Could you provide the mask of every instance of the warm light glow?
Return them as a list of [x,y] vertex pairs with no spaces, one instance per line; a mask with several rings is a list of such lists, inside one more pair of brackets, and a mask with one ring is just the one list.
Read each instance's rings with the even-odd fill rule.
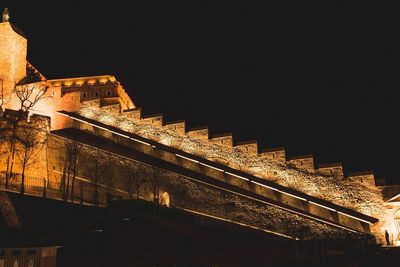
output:
[[373,224],[371,222],[364,220],[354,216],[350,215],[349,214],[338,211],[338,213],[352,218],[358,220],[362,221],[369,224]]
[[214,169],[218,171],[224,172],[224,170],[216,167],[214,167],[210,165],[200,162],[201,165]]
[[258,227],[246,224],[228,219],[216,216],[215,216],[200,212],[184,208],[176,207],[176,208],[192,213],[219,220],[225,221],[239,225],[262,231],[268,233],[286,238],[295,240],[299,240],[298,238],[290,236],[273,231],[262,229]]
[[279,190],[277,191],[286,195],[288,195],[295,198],[305,201],[306,201],[308,200],[304,198],[290,193],[283,191]]
[[320,204],[312,201],[309,201],[309,203],[310,203],[323,208],[336,212],[336,210],[326,206]]
[[162,192],[160,199],[160,204],[162,205],[166,205],[164,206],[170,207],[170,197],[168,193],[169,192],[164,192],[163,194]]
[[[212,166],[198,161],[185,156],[178,154],[174,154],[177,156],[193,162],[198,163],[204,166],[215,169],[228,174],[236,177],[243,180],[250,181],[250,179],[218,168]],[[81,121],[85,123],[87,123],[93,126],[123,137],[127,137],[127,135],[108,129],[103,127],[99,125],[84,121],[79,119],[74,116],[66,115],[67,114],[59,113],[65,116],[67,116],[75,120]],[[278,189],[257,182],[251,181],[252,182],[259,185],[269,188],[273,190],[304,201],[307,201],[307,199]],[[344,215],[360,221],[366,222],[367,223],[372,224],[372,223],[354,216],[342,212],[340,213]],[[129,137],[129,139],[133,140],[140,143],[150,146],[152,146],[152,145],[146,142],[139,140],[135,138]],[[334,210],[326,206],[310,201],[314,204],[327,209],[332,210]],[[328,221],[324,220],[322,220],[326,223],[332,224],[333,223]],[[303,216],[306,214],[302,214]],[[347,227],[343,228],[347,229]]]
[[225,171],[225,173],[233,176],[246,181],[249,181],[250,179],[243,177],[239,175],[238,175],[228,172]]
[[177,156],[184,159],[197,163],[199,163],[199,161],[195,160],[192,159],[178,154],[174,154]]

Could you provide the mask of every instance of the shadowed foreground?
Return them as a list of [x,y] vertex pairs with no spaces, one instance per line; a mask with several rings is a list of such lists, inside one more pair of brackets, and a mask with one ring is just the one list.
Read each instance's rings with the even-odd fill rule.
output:
[[61,245],[58,251],[57,266],[359,266],[366,260],[368,253],[374,258],[373,246],[359,240],[341,240],[295,241],[258,231],[169,208],[159,207],[156,217],[152,203],[140,201],[116,201],[108,208],[94,208],[45,199],[8,193],[23,224],[22,229],[8,229],[1,219],[1,232],[0,247]]

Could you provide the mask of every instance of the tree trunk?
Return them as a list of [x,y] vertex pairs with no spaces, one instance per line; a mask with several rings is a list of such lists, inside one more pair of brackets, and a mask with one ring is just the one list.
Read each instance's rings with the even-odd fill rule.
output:
[[22,167],[21,182],[21,188],[20,193],[23,194],[24,194],[25,190],[25,172],[27,161],[27,149],[25,149],[24,154],[24,158]]
[[74,187],[75,183],[76,171],[76,164],[74,164],[73,167],[73,173],[71,187],[71,201],[73,204],[74,200]]
[[6,188],[9,188],[11,179],[14,161],[15,155],[16,136],[17,130],[17,122],[13,122],[12,131],[10,148],[10,152],[8,156],[7,162],[6,177]]
[[136,199],[139,199],[139,192],[140,194],[139,190],[140,189],[139,186],[138,176],[136,179]]
[[98,193],[97,182],[95,185],[94,200],[94,205],[97,209],[98,205]]
[[65,187],[66,173],[66,169],[65,167],[63,168],[63,172],[62,176],[60,189],[62,192],[62,193],[63,198],[65,194]]
[[25,185],[24,187],[25,181],[25,168],[23,168],[21,176],[21,186],[20,193],[23,194],[24,194],[25,190]]
[[132,190],[133,192],[132,187],[132,183],[133,185],[132,180],[132,175],[130,175],[129,178],[129,193],[128,191],[129,195],[129,198],[131,201],[132,197],[132,192],[133,194]]
[[82,182],[80,182],[80,203],[82,206],[83,202],[83,186],[84,186]]
[[66,187],[65,191],[64,200],[66,203],[68,199],[69,189],[70,177],[71,171],[71,167],[69,162],[68,164],[67,175]]

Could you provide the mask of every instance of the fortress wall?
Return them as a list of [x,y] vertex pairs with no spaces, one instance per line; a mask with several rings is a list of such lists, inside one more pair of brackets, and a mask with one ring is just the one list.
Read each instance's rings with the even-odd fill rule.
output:
[[[356,184],[357,189],[341,181],[329,179],[329,177],[312,174],[314,168],[312,158],[300,159],[300,163],[297,166],[293,164],[299,162],[293,161],[291,167],[298,169],[302,168],[307,170],[311,173],[298,172],[292,169],[285,168],[284,165],[274,163],[276,159],[283,160],[285,154],[284,149],[273,149],[262,152],[259,157],[252,156],[240,151],[232,151],[232,146],[226,145],[219,146],[222,148],[214,147],[214,144],[222,144],[221,140],[218,138],[211,139],[209,143],[207,138],[208,128],[202,128],[200,133],[199,129],[189,129],[186,135],[179,135],[173,136],[156,129],[144,128],[140,126],[141,122],[136,125],[133,120],[129,127],[126,121],[121,122],[124,129],[154,140],[158,140],[162,136],[163,140],[167,135],[169,140],[181,140],[177,143],[173,142],[175,144],[181,143],[184,147],[177,146],[177,148],[217,162],[223,162],[233,168],[241,168],[246,167],[246,171],[265,179],[269,179],[280,184],[294,188],[297,190],[328,200],[340,205],[346,206],[371,215],[376,216],[378,208],[374,207],[374,202],[380,202],[382,197],[373,190],[366,190],[359,188]],[[350,199],[354,199],[354,193],[350,193],[352,190],[363,196],[368,195],[367,199],[375,199],[366,203],[364,208],[364,203],[353,203]],[[88,118],[98,119],[97,111],[93,110]],[[334,188],[340,188],[340,194],[332,193],[331,186]],[[229,145],[231,143],[231,134],[226,137]],[[251,166],[245,163],[251,159]],[[275,159],[269,161],[267,157]],[[84,108],[81,114],[85,114]],[[225,139],[223,134],[221,139]],[[273,173],[272,177],[268,173]],[[154,139],[153,135],[158,137]],[[290,160],[287,163],[289,166]]]
[[142,115],[141,108],[133,108],[135,109],[123,110],[122,115],[123,116],[130,119],[136,120],[140,120],[142,117]]
[[6,95],[10,94],[15,84],[19,82],[26,76],[27,56],[27,39],[25,38],[14,30],[14,26],[8,22],[0,22],[0,79],[4,80],[4,85],[6,89]]
[[148,124],[150,124],[161,127],[163,124],[163,115],[161,114],[153,114],[155,115],[150,115],[143,117],[142,118],[142,122]]
[[[311,239],[355,237],[356,236],[342,229],[334,227],[282,210],[275,207],[263,204],[251,199],[224,191],[214,187],[189,180],[183,175],[166,170],[159,172],[154,171],[154,167],[137,161],[133,159],[122,158],[114,155],[110,156],[106,153],[102,152],[104,157],[113,161],[110,165],[110,171],[116,175],[120,180],[115,181],[115,185],[126,189],[126,177],[124,178],[123,166],[133,165],[134,166],[143,166],[145,170],[140,176],[144,182],[140,188],[140,197],[150,201],[152,200],[152,181],[155,173],[159,175],[160,186],[159,191],[161,196],[164,192],[168,192],[171,201],[170,205],[222,218],[296,238],[300,238]],[[51,158],[52,174],[60,179],[60,173],[63,165],[60,161],[60,146],[63,142],[62,138],[56,136],[52,136],[49,146],[50,152],[55,156]],[[84,166],[78,172],[78,176],[88,178]],[[84,153],[87,154],[86,158],[89,158],[93,153],[90,148],[85,148]]]
[[287,160],[288,165],[299,169],[304,170],[311,172],[313,172],[315,171],[314,166],[314,159],[312,155],[300,155],[302,156],[298,156],[290,157],[288,161]]
[[133,102],[122,86],[122,85],[119,84],[117,88],[117,93],[120,98],[120,101],[122,110],[133,109],[135,108],[135,106]]
[[[69,119],[55,113],[59,110],[78,111],[82,100],[82,93],[87,93],[85,99],[96,98],[93,94],[98,91],[100,97],[108,97],[119,96],[120,104],[118,108],[114,106],[104,107],[104,111],[114,115],[119,114],[123,108],[132,110],[135,106],[120,84],[112,77],[103,78],[88,87],[78,79],[74,79],[74,83],[65,80],[63,86],[57,86],[53,89],[49,88],[49,99],[41,101],[35,108],[34,112],[51,116],[51,129],[59,129],[75,126],[87,131],[92,131],[102,137],[118,142],[125,142],[120,137],[103,130],[94,129],[88,126],[76,125]],[[10,23],[0,23],[0,76],[10,84],[23,78],[26,72],[26,51],[27,43],[25,38],[19,35]],[[247,164],[248,159],[254,160],[253,156],[257,154],[257,145],[250,145],[238,144],[232,151],[233,140],[231,133],[230,136],[218,135],[212,137],[211,143],[221,145],[222,150],[228,147],[227,151],[243,156],[244,160],[238,161],[232,156],[225,157],[218,152],[214,151],[212,156],[207,157],[219,162],[224,162],[229,166],[239,169],[243,167],[250,172],[256,170],[260,173],[268,173],[264,169],[258,166]],[[379,194],[376,185],[373,174],[367,173],[349,174],[348,179],[350,187],[356,191],[354,193],[356,200],[363,199],[366,203],[375,201],[365,198],[361,189],[364,185],[370,195]],[[244,181],[235,177],[225,175],[215,170],[211,171],[207,168],[203,168],[205,172],[209,172],[216,179],[227,181],[232,184],[255,191],[260,190],[256,185],[250,185]],[[314,172],[314,162],[312,156],[291,158],[286,162],[288,166],[301,170],[305,170],[311,173]],[[274,178],[279,178],[281,183],[287,186],[299,186],[297,178],[305,174],[292,172],[292,170],[277,170]],[[310,181],[305,180],[298,190],[314,193],[321,198],[318,188],[326,191],[318,176],[309,176]],[[343,177],[343,168],[338,166],[319,166],[315,172],[324,176]],[[169,153],[164,153],[162,157],[197,172],[201,172],[202,168],[192,162],[179,159]],[[327,199],[347,204],[342,200],[352,199],[353,194],[344,190],[342,199],[338,197],[334,188],[339,188],[338,191],[346,189],[339,183],[337,187],[333,186],[331,195],[326,194]],[[286,153],[282,151],[268,151],[260,154],[260,158],[284,162]],[[163,126],[163,119],[161,114],[160,116],[147,116],[140,123],[158,126]],[[208,130],[188,130],[186,136],[194,137],[200,140],[208,140]],[[127,144],[146,153],[156,153],[150,146],[144,147],[129,143]],[[141,115],[140,111],[127,111],[124,116],[128,118],[141,119]],[[184,135],[184,127],[167,126],[166,128],[174,130],[179,135]],[[355,208],[365,211],[368,204],[362,208],[362,203],[353,203]],[[174,146],[179,147],[187,144],[182,141],[171,141]],[[371,210],[370,215],[376,215],[376,211]],[[293,174],[292,180],[286,178]],[[298,205],[295,200],[291,205]],[[6,88],[12,88],[7,83]],[[95,103],[93,108],[99,107]],[[275,197],[288,197],[278,195]],[[288,202],[294,199],[288,198]],[[319,208],[310,207],[314,210]],[[342,217],[338,216],[339,222]]]
[[81,103],[80,99],[81,95],[80,92],[72,92],[70,93],[66,93],[63,95],[61,103],[62,103],[61,108],[61,110],[72,112],[79,110]]
[[69,128],[73,126],[73,121],[70,119],[64,116],[60,116],[60,115],[56,113],[56,111],[61,110],[73,112],[76,112],[80,107],[80,93],[78,92],[74,92],[72,93],[67,93],[63,95],[61,99],[60,98],[58,104],[54,109],[52,115],[53,113],[52,119],[53,117],[54,124],[52,124],[52,129],[56,129]]
[[[51,117],[51,128],[54,129],[67,128],[72,126],[72,121],[66,117],[58,115],[56,112],[60,110],[70,111],[73,112],[77,112],[81,105],[80,96],[80,92],[65,93],[64,95],[62,92],[62,88],[54,86],[45,81],[24,85],[23,86],[33,91],[32,96],[30,100],[33,101],[36,96],[38,95],[40,90],[44,90],[44,88],[47,88],[46,94],[36,103],[30,111],[32,114],[36,114]],[[11,94],[11,100],[9,103],[7,108],[14,110],[18,110],[21,104],[19,99],[17,98],[15,94]]]
[[[211,168],[190,159],[160,149],[125,138],[116,136],[105,130],[99,129],[94,131],[94,133],[101,137],[117,143],[119,143],[148,155],[161,159],[165,161],[184,168],[199,174],[207,176],[226,183],[249,191],[254,192],[288,206],[317,216],[329,221],[343,224],[348,227],[362,231],[369,228],[358,221],[354,219],[343,218],[340,221],[340,216],[336,213],[331,212],[325,208],[322,208],[316,204],[312,204],[305,201],[298,197],[293,197],[294,192],[290,194],[283,193],[279,191],[261,189],[259,185],[251,183],[240,176],[226,172],[217,168]],[[77,127],[82,129],[83,122],[77,122]]]
[[203,140],[208,140],[209,138],[209,132],[208,127],[199,127],[197,128],[193,128],[189,129],[186,133],[186,135],[191,137]]
[[121,112],[121,108],[119,103],[117,104],[109,105],[101,107],[102,109],[111,113],[118,114],[122,113]]
[[101,107],[101,103],[100,98],[95,98],[97,99],[87,100],[83,100],[82,98],[82,101],[85,105],[86,106],[90,107],[99,108]]
[[185,134],[186,130],[185,125],[185,121],[179,121],[175,122],[170,122],[165,124],[164,127],[167,129],[172,130],[178,133],[179,134]]
[[[215,179],[226,182],[232,185],[256,192],[264,190],[260,190],[257,185],[250,184],[247,182],[241,179],[224,174],[219,171],[208,168],[204,168],[190,161],[179,159],[175,156],[168,153],[161,153],[163,158],[164,159],[178,165],[196,172],[204,174],[214,178]],[[64,108],[73,111],[80,110],[80,92],[74,92],[72,93],[67,93],[60,99]],[[288,163],[297,168],[309,171],[314,165],[311,157],[303,157],[299,157],[288,159]],[[232,134],[226,135],[218,135],[211,139],[212,143],[228,148],[232,148]],[[115,142],[125,142],[121,138],[103,130],[89,129],[91,127],[83,128],[79,124],[78,127],[87,131],[92,131],[103,137],[114,141]],[[308,209],[303,205],[305,204],[284,195],[277,195],[274,191],[275,197],[278,201],[288,201],[288,205],[291,205],[300,209]],[[140,123],[161,126],[162,116],[163,115],[147,116],[144,120],[140,121]],[[285,155],[284,150],[278,150],[274,151],[268,151],[264,154],[265,158],[270,157],[275,160],[278,159],[282,159]],[[137,150],[142,151],[147,154],[156,153],[150,146],[139,145],[135,144],[129,144],[127,145]],[[236,166],[232,160],[224,159],[229,166],[241,168],[246,165],[240,165]],[[248,153],[237,147],[235,147],[235,150],[253,157],[256,153]],[[341,222],[350,225],[354,223],[353,221],[348,221],[347,217]],[[159,124],[153,121],[145,122],[146,119],[151,120],[157,117],[159,118]],[[206,132],[208,137],[208,130],[205,132],[203,128],[199,136],[204,137]],[[312,207],[309,212],[319,212],[317,207]],[[184,136],[181,130],[178,135]],[[340,216],[338,216],[337,221],[341,220]],[[323,214],[320,216],[328,216],[327,214]],[[336,218],[330,217],[330,221]],[[353,227],[360,227],[360,225],[352,226]],[[98,105],[94,104],[93,108]],[[260,156],[264,156],[262,152]],[[279,173],[277,177],[279,180]],[[109,111],[103,111],[109,113]]]
[[217,134],[213,135],[211,139],[210,140],[212,143],[228,147],[233,147],[233,138],[232,133],[227,133],[223,134]]
[[241,151],[249,154],[250,155],[257,155],[258,153],[258,144],[256,140],[252,140],[250,141],[238,142],[235,144],[235,148],[241,150]]
[[[257,185],[251,184],[230,174],[224,173],[215,169],[207,168],[192,161],[181,158],[171,153],[155,149],[150,146],[143,144],[136,144],[131,140],[117,136],[107,131],[100,129],[94,130],[96,129],[85,128],[84,123],[77,122],[75,127],[95,133],[102,137],[114,141],[112,142],[122,143],[146,154],[154,156],[198,173],[207,175],[216,179],[250,191],[257,192],[268,197],[298,209],[306,209],[305,204],[298,199],[290,197],[290,196],[269,190],[264,189]],[[51,178],[60,181],[60,166],[63,163],[54,164],[54,161],[58,161],[60,159],[54,149],[60,153],[61,149],[53,147],[53,150],[49,153],[53,156],[49,158],[52,162],[49,166],[49,170],[53,173]],[[315,207],[310,208],[308,207],[311,213],[317,213],[318,216],[323,216],[331,221],[335,219],[328,217],[333,215],[329,215],[326,210],[318,211],[319,207]],[[354,220],[350,220],[346,217],[341,218],[339,215],[338,220],[343,224],[352,225],[350,227],[362,229],[362,225],[355,225]],[[51,171],[58,168],[58,173]],[[47,169],[43,165],[42,170]]]
[[284,146],[279,148],[263,149],[261,153],[258,155],[262,158],[279,162],[286,163],[286,155]]
[[335,177],[339,179],[343,179],[344,177],[343,168],[341,163],[334,163],[330,164],[323,164],[319,165],[317,170],[315,171],[318,173],[324,175],[331,176]]
[[110,82],[105,83],[101,83],[97,81],[92,84],[85,83],[84,80],[75,79],[76,81],[73,80],[64,82],[63,84],[56,82],[52,82],[57,86],[61,87],[63,94],[76,92],[80,93],[82,101],[87,101],[96,99],[101,98],[114,97],[118,97],[118,101],[120,99],[118,95],[118,84]]
[[364,172],[357,172],[349,173],[347,177],[349,181],[353,182],[357,182],[365,185],[369,187],[375,187],[375,180],[374,175],[372,171],[366,171]]

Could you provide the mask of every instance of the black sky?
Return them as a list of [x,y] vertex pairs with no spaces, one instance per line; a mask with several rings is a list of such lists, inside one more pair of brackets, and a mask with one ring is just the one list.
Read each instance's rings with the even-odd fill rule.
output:
[[167,120],[186,119],[189,127],[209,125],[211,133],[234,132],[235,141],[258,139],[261,146],[267,148],[285,145],[288,156],[313,153],[317,163],[343,162],[346,171],[374,170],[377,177],[400,183],[398,172],[399,160],[397,155],[400,147],[398,124],[399,105],[396,92],[399,87],[399,57],[398,28],[396,23],[397,9],[380,1],[306,1],[267,1],[276,3],[221,2],[173,1],[142,1],[138,3],[124,0],[104,1],[50,1],[2,0],[0,4],[9,6],[12,22],[24,31],[29,39],[29,60],[48,78],[56,78],[108,74],[115,75],[146,114],[162,112]]

